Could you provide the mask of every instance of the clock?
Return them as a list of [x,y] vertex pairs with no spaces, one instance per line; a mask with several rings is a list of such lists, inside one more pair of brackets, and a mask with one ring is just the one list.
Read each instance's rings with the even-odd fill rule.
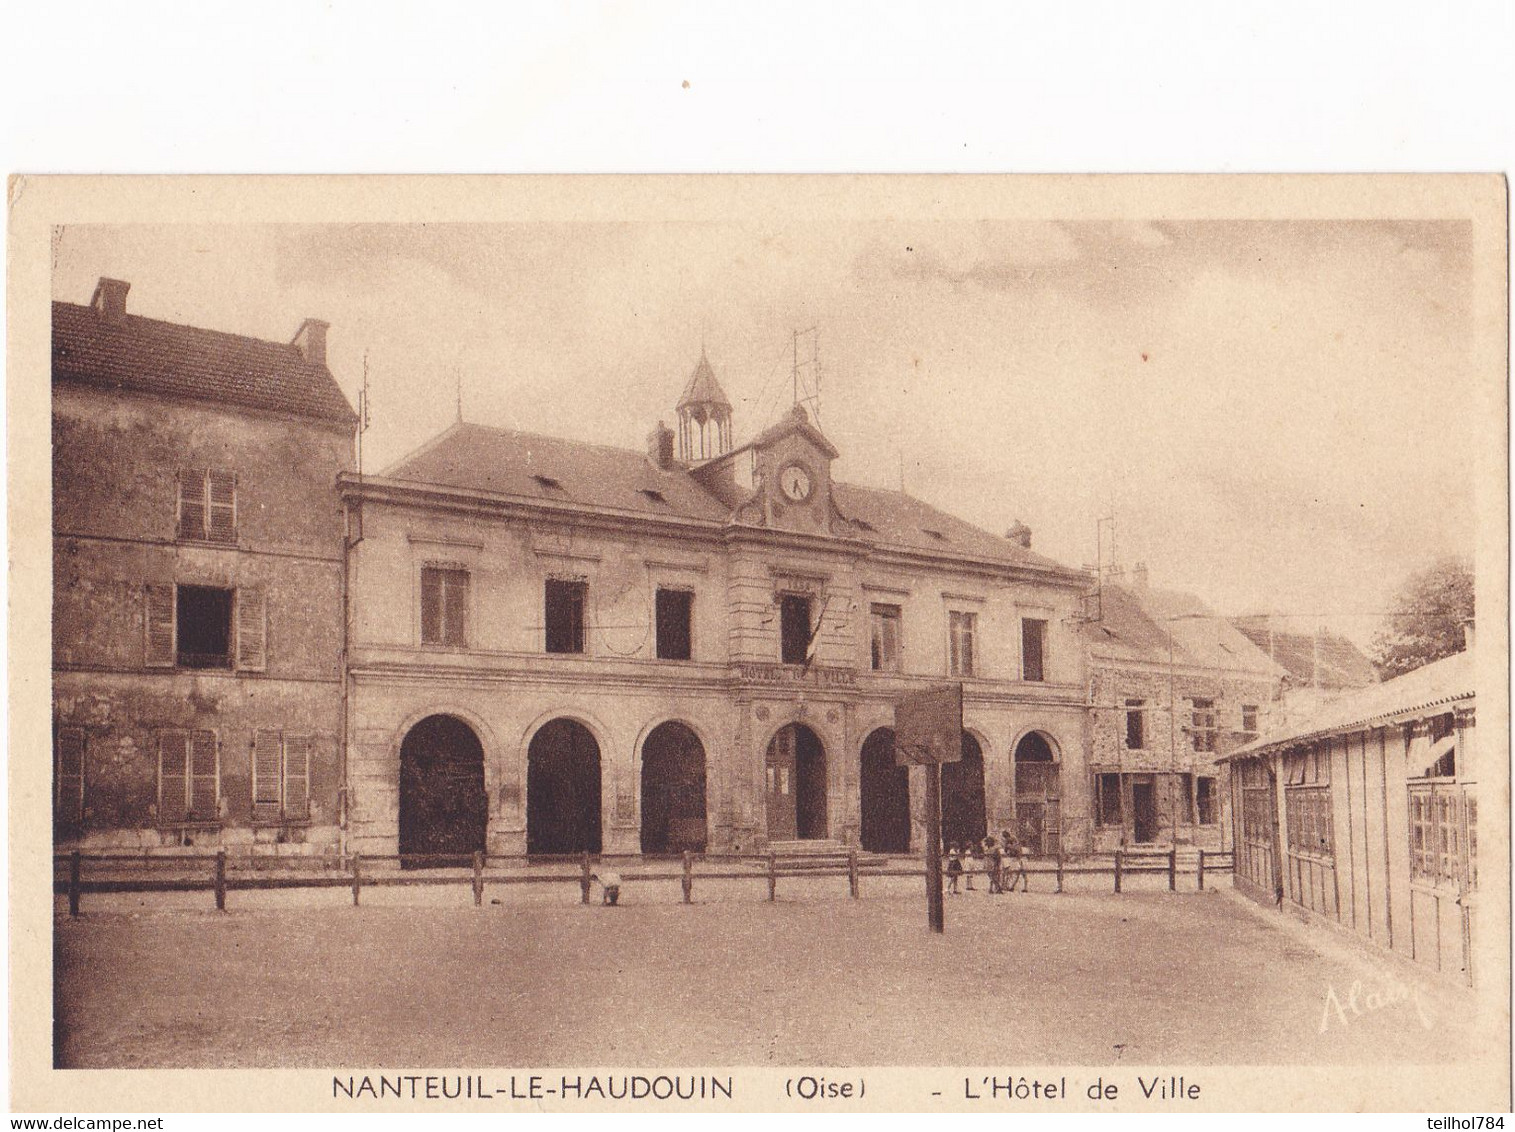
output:
[[812,490],[811,478],[807,470],[798,464],[791,464],[781,471],[779,481],[782,492],[790,501],[801,502],[809,498]]

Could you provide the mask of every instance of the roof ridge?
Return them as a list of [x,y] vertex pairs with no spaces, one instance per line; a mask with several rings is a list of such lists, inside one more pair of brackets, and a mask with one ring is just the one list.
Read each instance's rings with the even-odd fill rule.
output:
[[[233,331],[221,330],[128,312],[122,316],[124,323],[148,324],[177,332],[183,332],[237,340],[288,351],[297,357],[303,357],[291,341],[281,341]],[[66,307],[98,317],[98,313],[90,305],[72,303],[62,300],[52,300],[55,307]],[[312,364],[311,368],[328,368]]]

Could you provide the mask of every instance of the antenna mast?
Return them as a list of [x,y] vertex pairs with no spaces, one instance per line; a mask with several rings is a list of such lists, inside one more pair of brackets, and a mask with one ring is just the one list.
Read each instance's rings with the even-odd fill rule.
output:
[[[815,422],[819,424],[821,417],[821,391],[822,379],[819,358],[819,329],[817,325],[810,328],[792,331],[792,404],[797,405],[809,405]],[[799,350],[799,339],[806,336],[809,340],[809,356],[802,361]],[[810,380],[806,380],[803,373],[808,369],[810,373]]]

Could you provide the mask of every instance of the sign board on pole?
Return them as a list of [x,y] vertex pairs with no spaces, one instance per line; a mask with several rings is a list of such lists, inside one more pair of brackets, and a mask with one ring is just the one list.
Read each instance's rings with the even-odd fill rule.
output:
[[961,684],[951,684],[912,694],[897,701],[895,709],[895,741],[896,761],[898,765],[927,765],[961,761],[962,755],[962,726],[963,716]]

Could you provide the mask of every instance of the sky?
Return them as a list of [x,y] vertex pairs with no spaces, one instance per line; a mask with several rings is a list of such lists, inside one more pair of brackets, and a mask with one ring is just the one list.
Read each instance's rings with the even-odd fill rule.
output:
[[1472,227],[1463,221],[896,221],[821,225],[775,216],[747,223],[597,223],[69,226],[55,232],[53,298],[84,304],[102,274],[129,280],[131,313],[275,340],[289,340],[306,316],[330,321],[329,365],[354,403],[367,357],[372,414],[364,467],[377,472],[454,422],[459,396],[465,420],[639,449],[656,421],[667,420],[703,348],[732,403],[738,444],[789,409],[794,331],[802,329],[801,360],[819,356],[819,424],[841,452],[833,474],[856,483],[898,488],[1000,534],[1018,520],[1032,527],[1034,549],[1075,567],[1096,561],[1096,520],[1113,513],[1119,564],[1147,563],[1153,584],[1197,593],[1220,613],[1281,612],[1306,629],[1323,623],[1367,646],[1397,584],[1436,558],[1475,550],[1474,458],[1455,438],[1471,392]]

